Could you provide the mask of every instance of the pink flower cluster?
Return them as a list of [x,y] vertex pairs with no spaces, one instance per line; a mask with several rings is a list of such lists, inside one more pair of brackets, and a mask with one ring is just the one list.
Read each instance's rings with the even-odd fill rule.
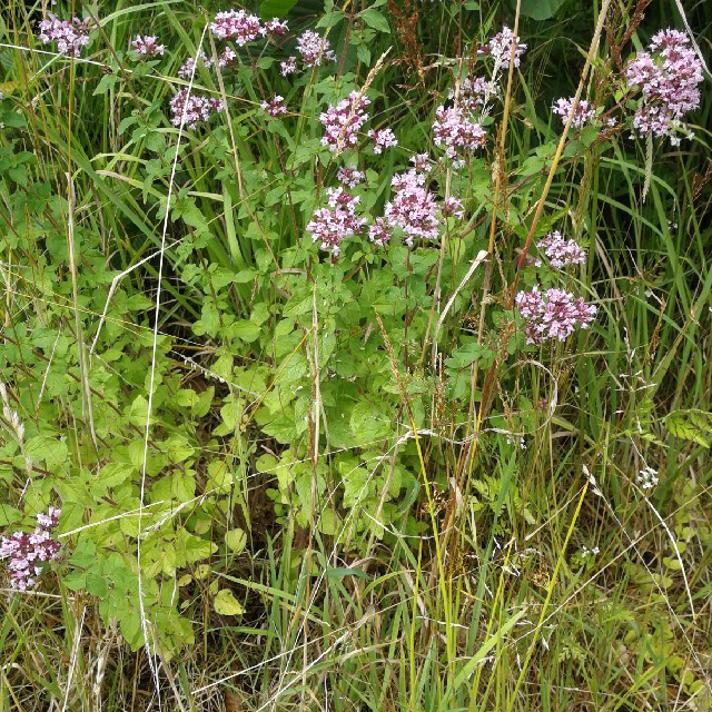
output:
[[189,94],[188,88],[184,88],[175,94],[170,103],[171,115],[171,123],[178,128],[183,122],[184,111],[185,113],[185,119],[183,125],[187,128],[195,128],[200,122],[207,122],[213,113],[221,111],[223,107],[221,99],[202,96],[201,95]]
[[89,31],[90,25],[88,20],[81,20],[75,17],[70,20],[61,20],[52,13],[48,13],[48,17],[40,22],[38,28],[38,37],[44,45],[56,42],[58,53],[67,56],[79,57],[82,48],[89,43]]
[[374,130],[373,129],[368,132],[368,136],[373,140],[373,150],[374,154],[381,154],[385,149],[398,146],[398,142],[393,131],[389,128]]
[[337,180],[344,185],[350,188],[354,188],[365,179],[365,175],[363,172],[356,169],[345,167],[340,167],[337,173]]
[[60,543],[52,538],[51,533],[58,523],[60,510],[51,506],[46,514],[37,514],[37,527],[30,533],[16,532],[0,540],[0,560],[8,559],[6,566],[10,579],[11,588],[21,591],[25,591],[34,585],[37,577],[41,572],[41,564],[56,559],[60,550]]
[[265,23],[264,27],[267,34],[278,37],[282,37],[286,35],[288,31],[288,25],[287,21],[282,21],[277,18],[273,18]]
[[325,133],[321,140],[322,145],[328,146],[332,153],[339,153],[356,145],[358,138],[358,133],[369,118],[366,111],[371,102],[357,91],[353,91],[348,97],[342,100],[337,104],[328,108],[326,112],[321,113],[320,120],[324,128]]
[[297,72],[296,56],[290,56],[285,60],[280,63],[280,69],[282,76],[286,77],[293,74]]
[[377,217],[369,229],[369,240],[379,247],[382,247],[390,241],[391,237],[391,231],[385,219],[381,217]]
[[396,226],[401,228],[405,234],[405,243],[412,247],[414,239],[419,238],[435,240],[438,236],[439,221],[437,214],[437,205],[434,194],[426,187],[426,174],[413,169],[406,172],[394,175],[391,184],[394,191],[394,197],[385,205],[384,214],[387,223],[391,226]]
[[264,36],[266,32],[258,17],[241,9],[233,10],[218,12],[210,25],[210,29],[214,36],[222,40],[232,40],[240,47],[260,36]]
[[474,113],[482,111],[491,97],[497,94],[497,85],[493,82],[489,81],[483,77],[474,77],[476,78],[465,77],[462,81],[457,91],[452,88],[448,94],[448,98],[465,110]]
[[276,95],[268,101],[261,101],[261,108],[272,117],[278,117],[287,114],[287,107],[285,106],[283,97],[279,95]]
[[[577,105],[573,115],[572,123],[572,127],[576,129],[581,129],[587,124],[595,122],[596,116],[596,110],[586,99],[581,99]],[[558,98],[552,107],[553,113],[559,116],[564,126],[573,104],[574,98],[571,98]]]
[[317,67],[326,62],[335,60],[335,55],[330,46],[329,41],[313,31],[307,30],[297,39],[297,50],[300,55],[304,65],[310,68]]
[[443,216],[448,217],[455,217],[461,220],[464,216],[464,207],[462,201],[458,198],[454,196],[450,196],[445,199],[443,204],[442,211]]
[[701,99],[699,85],[703,80],[702,65],[686,34],[673,29],[659,31],[652,39],[647,52],[639,52],[634,60],[627,65],[625,76],[629,87],[638,87],[642,94],[641,102],[634,115],[633,128],[640,136],[653,135],[659,137],[669,136],[674,146],[680,142],[675,133],[681,126],[681,121],[685,114],[698,108]]
[[550,339],[564,340],[573,333],[576,327],[587,329],[594,320],[597,310],[596,306],[587,304],[581,297],[576,297],[567,291],[555,288],[548,289],[544,292],[539,292],[539,287],[535,286],[530,292],[520,291],[515,298],[517,309],[526,322],[524,328],[528,344],[540,344]]
[[513,44],[514,46],[514,68],[520,67],[521,58],[527,47],[527,45],[521,42],[519,36],[515,36],[511,29],[507,26],[503,26],[502,30],[489,40],[483,51],[490,54],[494,61],[495,69],[494,74],[496,75],[500,70],[509,68],[509,63],[511,58]]
[[209,69],[211,61],[202,50],[199,50],[197,57],[188,57],[178,70],[178,76],[183,79],[188,80],[197,72],[197,67],[202,65]]
[[551,266],[560,269],[570,265],[584,264],[586,260],[586,253],[576,241],[572,239],[566,239],[562,236],[561,232],[557,230],[549,233],[539,241],[538,246],[539,250],[543,252]]
[[455,106],[448,108],[441,106],[436,109],[436,116],[432,127],[435,146],[444,146],[446,156],[459,165],[463,164],[464,155],[469,152],[480,149],[485,145],[486,133],[479,123],[470,119],[462,108]]
[[157,36],[146,35],[144,36],[138,35],[131,41],[131,49],[144,58],[149,58],[163,55],[165,51],[165,45],[159,44]]
[[359,197],[348,194],[343,188],[327,188],[328,202],[328,207],[317,209],[306,227],[315,242],[318,242],[321,249],[332,253],[334,257],[339,255],[341,242],[346,239],[353,236],[365,227],[366,221],[358,217],[356,213],[356,208],[359,202]]

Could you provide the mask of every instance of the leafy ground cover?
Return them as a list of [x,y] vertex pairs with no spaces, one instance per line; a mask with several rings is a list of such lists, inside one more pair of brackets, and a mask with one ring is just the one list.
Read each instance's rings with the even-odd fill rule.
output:
[[0,710],[406,710],[414,712],[712,710],[712,499],[710,495],[712,258],[709,70],[710,5],[658,0],[419,2],[415,0],[265,0],[236,7],[179,0],[31,3],[4,0],[0,22],[0,195],[2,349],[0,353],[0,595]]

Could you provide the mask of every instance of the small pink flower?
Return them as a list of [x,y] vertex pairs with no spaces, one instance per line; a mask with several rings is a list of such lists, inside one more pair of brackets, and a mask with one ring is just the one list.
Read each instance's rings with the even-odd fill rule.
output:
[[268,35],[277,36],[281,37],[286,35],[288,31],[288,25],[287,21],[282,21],[277,18],[273,18],[265,23],[265,30]]
[[217,66],[221,69],[227,68],[237,63],[238,57],[235,51],[229,46],[225,46],[216,61]]
[[327,190],[329,207],[321,208],[316,210],[306,228],[314,241],[319,243],[321,249],[330,252],[335,258],[340,253],[342,241],[360,232],[365,226],[366,220],[359,218],[356,213],[356,208],[359,202],[359,198],[346,193],[343,188],[331,188]]
[[187,58],[178,70],[178,76],[183,79],[188,80],[197,73],[197,70],[201,65],[207,68],[211,66],[211,61],[201,49],[196,58],[192,57]]
[[530,292],[520,291],[515,298],[516,307],[525,321],[524,330],[529,344],[540,344],[550,339],[564,340],[573,333],[576,327],[587,329],[594,320],[597,310],[595,305],[586,304],[583,299],[563,290],[551,288],[542,293],[536,285]]
[[488,80],[483,77],[477,77],[473,79],[466,77],[461,83],[457,91],[453,89],[449,91],[448,98],[454,102],[460,107],[472,113],[480,111],[486,106],[490,98],[494,96],[498,93],[498,86],[493,82]]
[[322,145],[329,147],[332,153],[340,153],[344,150],[355,146],[358,139],[358,133],[369,118],[366,111],[371,102],[367,97],[360,95],[358,91],[353,91],[348,97],[337,104],[329,107],[326,112],[321,112],[320,119],[325,132],[321,140]]
[[165,50],[165,45],[159,44],[156,36],[145,35],[145,36],[138,35],[131,41],[131,49],[141,56],[147,58],[164,55]]
[[345,167],[340,167],[337,173],[337,180],[344,185],[350,188],[354,188],[365,179],[365,175],[363,172],[356,169]]
[[429,155],[426,153],[419,153],[411,157],[410,161],[413,165],[413,169],[417,172],[426,172],[430,170],[431,166],[431,161]]
[[8,559],[6,567],[10,580],[11,587],[20,591],[26,591],[36,583],[36,579],[42,572],[42,564],[53,560],[58,557],[60,549],[60,543],[51,537],[51,532],[58,525],[60,510],[51,506],[46,514],[38,513],[37,518],[37,525],[32,533],[16,532],[0,539],[0,560]]
[[312,68],[317,67],[326,62],[335,60],[335,55],[331,48],[327,39],[322,37],[317,33],[308,29],[297,39],[297,50],[300,55],[305,66]]
[[174,126],[179,127],[183,121],[183,116],[185,111],[185,118],[184,127],[193,129],[199,124],[208,121],[213,113],[221,111],[224,107],[220,99],[202,96],[188,93],[188,88],[184,88],[175,94],[170,103],[171,113],[171,122]]
[[[595,107],[591,106],[587,100],[583,99],[579,101],[573,115],[572,126],[576,129],[582,129],[586,124],[593,123],[596,119],[596,111]],[[557,99],[552,108],[554,114],[558,115],[564,125],[571,110],[574,98],[561,98]]]
[[291,56],[280,63],[280,69],[282,76],[286,77],[293,74],[297,72],[296,58],[295,56]]
[[374,154],[381,154],[385,149],[398,146],[398,142],[393,132],[389,127],[384,129],[376,130],[370,130],[368,133],[369,138],[371,138],[373,142],[373,150]]
[[486,133],[479,123],[471,120],[461,108],[455,106],[448,108],[441,106],[436,111],[436,118],[433,125],[433,133],[435,146],[444,146],[446,156],[460,165],[466,153],[483,148],[486,140]]
[[384,218],[378,217],[370,227],[369,230],[369,240],[379,247],[382,247],[390,241],[391,237],[391,232]]
[[276,95],[268,101],[261,101],[261,108],[272,117],[278,117],[288,113],[284,101],[283,97],[279,95]]
[[682,122],[684,115],[699,108],[701,97],[699,86],[703,80],[702,64],[686,34],[672,29],[668,29],[659,32],[652,38],[648,52],[641,52],[626,66],[625,75],[629,87],[638,89],[642,96],[633,119],[633,130],[641,136],[653,135],[660,137],[668,137],[673,145],[680,144],[679,131],[684,129]]
[[445,217],[450,217],[452,216],[461,219],[464,217],[464,207],[461,200],[451,195],[450,197],[446,198],[443,204],[442,212]]
[[90,22],[75,17],[70,20],[61,20],[51,12],[47,17],[40,22],[38,28],[38,37],[43,44],[57,43],[57,52],[66,56],[79,57],[82,48],[89,43]]
[[425,174],[412,169],[404,173],[396,174],[393,178],[391,183],[394,193],[393,198],[385,204],[384,215],[388,225],[401,228],[405,235],[405,242],[408,246],[412,246],[415,239],[419,238],[433,240],[438,238],[440,222],[437,213],[437,205],[433,193],[425,187],[426,178]]
[[502,69],[508,69],[512,53],[512,47],[514,44],[514,68],[520,67],[521,58],[527,47],[527,45],[521,42],[519,37],[514,35],[511,29],[505,25],[500,32],[490,39],[488,43],[482,51],[484,53],[489,53],[494,60],[495,68],[495,74]]
[[586,260],[586,253],[575,240],[570,239],[566,239],[562,236],[561,232],[557,230],[549,233],[539,241],[538,246],[539,250],[543,252],[552,267],[560,269],[570,265],[577,265],[584,264]]
[[210,25],[210,29],[214,36],[223,40],[233,40],[239,46],[243,46],[256,38],[265,34],[265,30],[262,26],[258,17],[243,10],[233,10],[218,12]]

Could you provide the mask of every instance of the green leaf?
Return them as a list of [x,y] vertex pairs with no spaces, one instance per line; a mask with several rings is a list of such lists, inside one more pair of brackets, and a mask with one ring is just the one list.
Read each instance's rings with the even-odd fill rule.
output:
[[214,608],[216,612],[222,615],[228,615],[232,616],[241,615],[244,613],[244,608],[237,600],[229,589],[221,589],[216,595],[214,599]]
[[245,548],[247,539],[246,534],[243,530],[239,528],[229,530],[225,534],[225,542],[229,549],[236,554],[241,553]]
[[49,435],[37,435],[27,441],[25,448],[26,453],[34,460],[44,462],[49,470],[66,463],[68,456],[68,448],[64,441]]
[[383,14],[373,8],[368,8],[359,13],[359,16],[368,26],[381,32],[390,33],[390,29],[387,20]]
[[379,439],[387,436],[390,430],[389,423],[384,417],[382,413],[369,402],[364,400],[358,403],[354,408],[351,414],[350,421],[351,430],[357,443],[361,445],[365,445]]
[[521,7],[521,15],[540,21],[553,18],[567,0],[522,0]]
[[709,449],[712,442],[712,413],[694,409],[690,410],[677,410],[670,413],[665,420],[665,424],[670,434],[681,439],[694,442],[704,447]]
[[297,0],[264,0],[260,5],[259,11],[262,19],[270,19],[274,17],[285,17],[292,8],[297,2]]

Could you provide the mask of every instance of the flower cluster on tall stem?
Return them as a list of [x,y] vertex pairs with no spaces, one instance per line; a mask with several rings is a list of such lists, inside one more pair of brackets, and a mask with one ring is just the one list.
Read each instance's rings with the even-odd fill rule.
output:
[[597,310],[596,306],[588,304],[581,298],[561,289],[551,287],[542,293],[537,285],[531,291],[519,291],[515,298],[516,307],[525,321],[524,331],[529,344],[540,344],[552,339],[563,341],[571,335],[577,327],[587,329],[594,320]]
[[318,67],[327,62],[334,61],[336,57],[327,39],[322,37],[317,33],[311,30],[308,30],[301,34],[297,41],[297,50],[305,66],[311,68]]
[[466,155],[484,147],[486,140],[486,133],[479,123],[471,119],[461,107],[455,106],[448,108],[441,106],[436,109],[436,116],[433,125],[433,134],[435,146],[444,147],[446,156],[459,165],[463,162]]
[[40,22],[38,28],[38,37],[44,45],[56,43],[58,52],[64,56],[79,57],[82,48],[89,43],[89,36],[90,24],[88,20],[84,20],[74,17],[70,20],[61,20],[52,13],[48,13],[47,17]]
[[342,241],[362,231],[366,224],[366,220],[357,216],[356,209],[360,198],[351,195],[341,188],[327,188],[328,202],[328,207],[320,208],[316,210],[306,228],[314,241],[318,243],[321,249],[330,252],[335,258],[340,253]]
[[638,88],[642,97],[633,119],[633,131],[642,136],[668,137],[673,145],[679,144],[683,116],[699,107],[701,96],[699,86],[703,80],[702,63],[692,47],[687,35],[677,30],[667,29],[657,33],[651,40],[648,51],[641,52],[626,66],[625,75],[629,88]]
[[157,36],[147,35],[146,36],[138,35],[131,41],[131,49],[136,52],[139,56],[146,58],[150,58],[163,55],[165,51],[165,45],[159,43]]
[[60,550],[60,543],[51,536],[58,523],[60,514],[60,509],[50,507],[46,515],[41,513],[37,515],[37,525],[32,533],[20,532],[15,532],[8,537],[0,538],[0,560],[7,560],[6,569],[9,576],[11,588],[21,591],[26,591],[35,584],[37,577],[42,573],[42,564],[56,559]]
[[564,238],[560,231],[556,230],[549,233],[538,242],[538,248],[546,257],[550,265],[555,268],[560,269],[572,265],[577,265],[584,264],[586,260],[586,252],[575,240]]
[[[586,125],[594,122],[597,114],[595,107],[590,104],[587,100],[581,99],[578,103],[574,112],[571,126],[575,129],[581,129]],[[565,124],[574,102],[574,98],[562,98],[556,100],[552,107],[553,113],[559,116],[563,124]]]
[[190,94],[188,88],[184,88],[175,94],[171,101],[171,123],[178,128],[182,124],[188,128],[194,128],[201,123],[208,121],[213,113],[221,111],[223,107],[223,102],[217,98],[193,94]]
[[320,120],[324,129],[324,135],[321,140],[322,145],[327,146],[331,152],[338,154],[348,148],[353,148],[358,142],[358,133],[369,118],[366,110],[371,103],[369,99],[357,91],[353,91],[348,97],[321,113]]

